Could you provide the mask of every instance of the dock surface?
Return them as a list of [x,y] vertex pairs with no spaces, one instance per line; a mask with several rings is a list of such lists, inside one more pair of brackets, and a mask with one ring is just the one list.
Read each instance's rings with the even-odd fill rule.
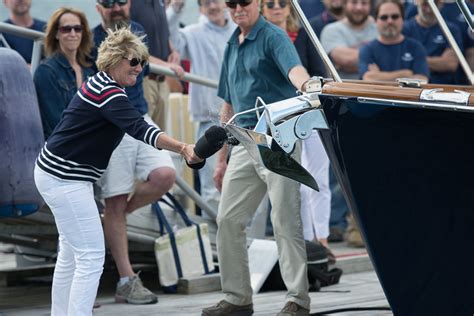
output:
[[[377,277],[372,267],[364,249],[347,248],[344,244],[339,243],[330,245],[338,259],[337,265],[343,269],[344,273],[339,284],[322,288],[320,292],[311,292],[311,313],[324,312],[336,309],[366,307],[385,307],[389,306]],[[202,308],[212,305],[224,297],[219,291],[195,294],[165,294],[160,291],[156,273],[143,272],[143,280],[145,285],[159,295],[159,303],[151,305],[140,305],[118,304],[114,302],[114,291],[115,277],[110,278],[101,284],[96,302],[101,306],[93,310],[95,315],[102,316],[123,315],[181,315],[185,316],[200,315]],[[0,286],[0,316],[44,316],[50,314],[50,277],[33,278],[19,284],[11,286]],[[285,291],[272,291],[258,294],[254,296],[254,315],[262,316],[275,315],[284,304],[285,296]],[[339,313],[334,315],[367,315],[371,316],[392,315],[391,311],[382,310],[378,311],[354,311]],[[0,254],[3,258],[0,263],[4,267],[8,264],[7,255]]]

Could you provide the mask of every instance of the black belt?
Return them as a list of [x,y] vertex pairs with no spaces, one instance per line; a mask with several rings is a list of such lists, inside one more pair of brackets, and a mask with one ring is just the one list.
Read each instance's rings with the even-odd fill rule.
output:
[[165,81],[165,75],[157,75],[152,73],[151,72],[148,76],[149,79],[154,81],[163,82]]

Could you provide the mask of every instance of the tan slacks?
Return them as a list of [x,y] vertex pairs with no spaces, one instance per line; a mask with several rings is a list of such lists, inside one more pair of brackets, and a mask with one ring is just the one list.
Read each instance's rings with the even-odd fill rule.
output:
[[[246,305],[252,303],[252,291],[249,271],[245,229],[247,224],[252,217],[264,195],[267,191],[272,205],[271,216],[279,254],[279,263],[283,279],[288,290],[287,299],[309,309],[310,303],[307,275],[306,254],[302,231],[302,226],[300,214],[300,201],[299,184],[292,180],[272,172],[250,158],[243,146],[234,146],[231,156],[223,181],[223,187],[217,220],[218,225],[217,244],[222,287],[226,301],[236,305]],[[295,151],[299,157],[302,150],[300,146]]]
[[166,131],[166,122],[169,105],[169,95],[170,93],[168,85],[166,81],[161,82],[154,80],[150,80],[149,78],[145,77],[143,81],[144,96],[148,104],[148,113],[154,122],[159,126],[161,130]]

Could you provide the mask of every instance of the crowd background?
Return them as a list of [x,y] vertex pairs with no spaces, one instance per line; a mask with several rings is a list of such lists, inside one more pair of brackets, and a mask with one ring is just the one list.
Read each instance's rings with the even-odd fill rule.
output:
[[[366,72],[387,73],[408,68],[396,65],[385,70],[382,66],[398,58],[412,60],[413,56],[402,50],[387,56],[376,48],[382,45],[399,45],[404,37],[412,37],[415,33],[420,35],[412,41],[419,40],[423,47],[417,46],[416,51],[426,49],[429,54],[422,54],[432,73],[447,73],[448,77],[443,77],[441,81],[429,80],[438,83],[464,83],[465,81],[455,59],[453,66],[447,69],[447,57],[454,58],[452,50],[443,38],[441,32],[435,22],[430,18],[431,14],[425,0],[416,0],[420,10],[411,2],[400,3],[395,0],[381,0],[377,1],[363,0],[307,0],[300,0],[303,7],[309,3],[318,9],[312,12],[307,10],[308,17],[320,36],[322,44],[328,54],[333,60],[343,79],[352,79],[363,78]],[[217,34],[231,34],[230,30],[224,28],[236,27],[226,23],[231,23],[228,14],[223,17],[224,24],[220,25],[213,20],[213,10],[209,9],[220,5],[224,6],[223,1],[215,0],[201,0],[203,16],[199,15],[198,0],[185,0],[185,5],[182,12],[175,12],[179,17],[174,26],[171,22],[170,33],[164,27],[153,41],[161,42],[165,37],[169,37],[169,51],[161,58],[167,65],[176,64],[180,71],[173,69],[179,77],[182,70],[180,63],[180,58],[172,58],[176,49],[180,56],[191,61],[191,72],[212,79],[216,80],[219,73],[224,51],[225,39],[215,43],[209,41]],[[322,198],[322,193],[309,192],[313,196],[305,195],[302,191],[302,209],[304,229],[304,240],[320,244],[324,247],[328,247],[328,241],[332,242],[341,241],[345,238],[351,246],[360,247],[364,246],[361,236],[350,214],[338,187],[337,182],[329,172],[329,162],[321,145],[319,151],[314,147],[308,147],[308,161],[313,160],[325,161],[325,165],[317,166],[304,165],[317,178],[316,173],[322,178],[317,180],[326,190],[326,197]],[[296,26],[290,27],[291,18],[288,0],[261,0],[260,10],[268,20],[283,30],[296,45],[295,57],[297,52],[303,64],[307,69],[310,75],[318,75],[325,76],[324,69],[320,61],[312,66],[309,61],[318,61],[319,57],[309,46],[307,36]],[[98,26],[93,30],[96,48],[103,39],[96,35],[106,31],[102,27],[112,27],[103,21],[101,26],[101,17],[96,9],[96,0],[64,0],[62,1],[32,1],[31,16],[40,20],[49,21],[53,11],[62,6],[72,7],[83,11],[91,27]],[[451,10],[452,5],[445,5],[443,14],[449,16],[450,26],[461,49],[467,51],[468,62],[474,66],[474,38],[472,34]],[[118,283],[118,289],[134,280],[139,280],[130,267],[129,273],[121,273],[121,278]],[[145,300],[138,300],[134,302],[127,298],[128,303],[140,304],[157,302],[156,296],[144,288],[139,297],[151,296]],[[193,116],[194,121],[206,126],[218,124],[219,118],[208,113],[205,119],[200,120]],[[197,65],[207,64],[214,67],[207,66],[205,70],[215,67],[214,78],[208,73],[199,73]],[[140,76],[147,76],[149,80],[167,84],[160,77],[149,73],[147,68]],[[124,258],[128,265],[127,249],[124,245],[116,248],[123,249],[123,254],[119,255],[113,253],[115,257]],[[73,32],[86,34],[89,30],[84,23],[72,26],[84,27]],[[274,204],[270,214],[275,218],[279,206],[285,203],[280,202]],[[377,2],[387,5],[383,14],[378,15]],[[213,170],[209,170],[207,176],[199,175],[203,179],[207,179],[207,184],[211,184]],[[8,11],[3,9],[0,13],[0,21],[8,19]],[[206,91],[200,91],[200,93],[189,93],[196,100],[200,96],[204,98]],[[231,207],[222,202],[222,198],[219,214]],[[305,143],[315,145],[319,138],[315,132],[315,139],[310,139]],[[111,13],[103,8],[102,19],[109,18]],[[132,12],[132,21],[137,21],[143,15],[136,12],[134,17]],[[250,298],[246,297],[239,304],[251,305]],[[284,60],[285,49],[279,51],[278,58]],[[304,309],[308,305],[304,297],[299,302]],[[251,88],[262,93],[269,92],[252,85]],[[142,179],[145,182],[153,180],[149,173]],[[217,191],[211,193],[216,195],[215,202],[215,209],[219,203]],[[193,33],[189,26],[195,23],[199,23]],[[138,207],[127,207],[125,213],[129,213]],[[160,15],[155,16],[156,21],[163,21],[161,11]],[[360,72],[360,65],[365,65],[368,71]],[[214,183],[219,168],[214,166]],[[174,174],[168,178],[171,186],[174,181]],[[177,24],[188,25],[188,28],[179,29]],[[216,114],[223,104],[215,104]],[[374,55],[373,59],[364,59],[370,53]],[[62,31],[62,35],[72,33],[71,29],[67,31]],[[251,129],[255,124],[249,124],[243,127]],[[249,6],[252,2],[242,6],[238,4],[240,9]],[[243,160],[247,160],[246,153],[242,150]],[[146,97],[141,89],[139,93],[141,98]],[[157,58],[163,52],[155,50]],[[159,189],[160,195],[169,189]],[[202,47],[204,42],[209,44],[204,50]],[[272,15],[283,19],[272,20]],[[138,67],[138,62],[133,66],[130,60],[130,67]],[[142,89],[140,81],[135,88]],[[210,102],[199,102],[205,103],[207,107],[211,106]],[[211,57],[211,53],[215,53],[215,61]],[[106,201],[106,209],[112,209]],[[351,239],[351,232],[355,232],[355,237]],[[296,85],[290,87],[292,94]],[[396,40],[387,44],[387,39]],[[132,98],[133,93],[127,92],[128,96]],[[155,103],[146,100],[149,106]],[[123,221],[123,232],[125,232],[125,221]],[[324,205],[317,204],[323,200],[325,201]],[[36,71],[41,73],[41,65]],[[204,129],[195,136],[202,135]],[[328,248],[328,256],[333,256]],[[181,122],[167,122],[173,124],[178,124]],[[184,36],[180,41],[179,33]],[[428,77],[427,69],[423,74]],[[279,89],[267,89],[274,92]],[[161,178],[157,183],[164,183]],[[289,204],[297,205],[299,201]],[[126,202],[128,197],[123,194]],[[146,114],[146,108],[141,114]],[[164,126],[163,121],[158,124]],[[390,52],[394,51],[390,46]],[[201,184],[202,190],[205,185]],[[416,33],[413,29],[420,31]],[[50,92],[47,88],[43,90]],[[149,34],[149,30],[144,30]],[[156,63],[154,59],[150,61]],[[127,11],[127,20],[129,15]]]
[[[99,24],[101,21],[100,17],[95,8],[96,0],[49,0],[47,1],[33,1],[30,12],[33,17],[45,21],[49,20],[53,12],[58,8],[63,6],[76,8],[84,12],[88,19],[89,25],[93,26]],[[199,17],[197,1],[187,1],[186,5],[183,9],[181,20],[185,25],[197,22]],[[0,13],[0,21],[3,21],[7,19],[9,14],[8,10],[4,9],[3,5],[2,3]]]

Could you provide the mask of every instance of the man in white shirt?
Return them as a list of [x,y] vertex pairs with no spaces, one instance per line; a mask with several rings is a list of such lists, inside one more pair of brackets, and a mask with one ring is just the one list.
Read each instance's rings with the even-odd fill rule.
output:
[[[202,15],[199,22],[179,29],[179,18],[182,11],[174,10],[168,10],[168,22],[170,30],[170,38],[174,47],[179,53],[182,59],[188,59],[191,63],[190,72],[199,76],[215,80],[219,79],[224,52],[228,40],[235,29],[236,25],[229,17],[223,0],[198,0],[199,10]],[[192,120],[199,123],[196,133],[196,140],[212,125],[219,125],[219,115],[223,102],[217,95],[216,89],[197,84],[189,83],[189,106]],[[213,176],[217,155],[207,158],[205,167],[199,170],[202,198],[217,212],[220,195],[213,182]]]

